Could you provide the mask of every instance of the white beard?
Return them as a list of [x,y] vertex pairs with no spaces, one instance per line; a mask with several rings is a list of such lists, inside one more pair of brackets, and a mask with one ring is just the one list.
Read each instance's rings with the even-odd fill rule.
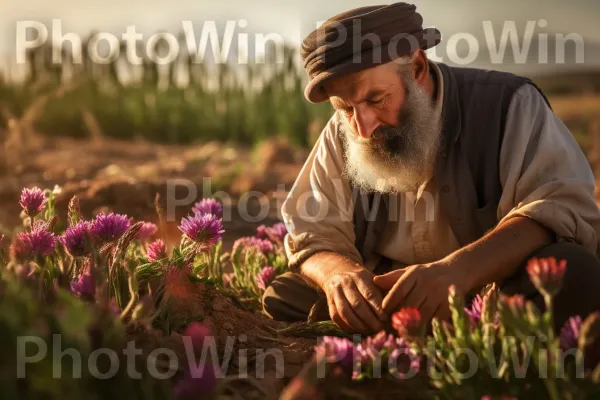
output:
[[384,147],[384,143],[377,145],[370,142],[372,140],[356,139],[352,129],[345,117],[341,116],[342,124],[341,135],[345,153],[345,169],[344,174],[349,181],[363,192],[375,192],[395,194],[405,192],[416,192],[420,186],[432,177],[440,140],[440,118],[436,116],[435,106],[427,92],[416,84],[415,80],[405,79],[407,97],[401,115],[400,126],[396,128],[388,128],[394,135],[398,135],[401,140],[402,149],[395,151]]

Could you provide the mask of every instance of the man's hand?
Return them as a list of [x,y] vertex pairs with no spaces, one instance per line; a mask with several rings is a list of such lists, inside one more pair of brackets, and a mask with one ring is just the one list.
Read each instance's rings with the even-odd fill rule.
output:
[[340,268],[336,268],[328,274],[321,288],[326,295],[331,319],[341,328],[349,332],[357,332],[363,334],[369,334],[383,329],[382,320],[383,315],[382,304],[382,296],[378,287],[373,284],[374,275],[363,267],[357,266],[350,267],[346,266]]
[[461,291],[465,289],[465,284],[460,273],[445,261],[427,264],[419,264],[385,274],[374,278],[374,283],[383,290],[389,292],[384,299],[382,304],[384,312],[389,315],[404,307],[411,307],[419,310],[423,320],[428,323],[434,317],[443,320],[449,319],[448,294],[448,287],[453,284]]
[[326,296],[331,319],[342,329],[349,332],[357,332],[363,334],[369,334],[383,329],[382,321],[385,316],[382,309],[382,295],[379,289],[373,282],[374,275],[360,265],[339,254],[332,252],[319,252],[310,257],[302,264],[301,269],[303,276],[322,289]]

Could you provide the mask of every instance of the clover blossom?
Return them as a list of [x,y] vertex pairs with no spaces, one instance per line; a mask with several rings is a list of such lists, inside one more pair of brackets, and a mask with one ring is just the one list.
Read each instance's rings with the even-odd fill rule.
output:
[[324,336],[320,344],[315,347],[314,349],[317,354],[323,353],[327,359],[338,364],[340,366],[347,371],[352,370],[355,358],[357,354],[353,342],[346,338],[335,337],[331,336]]
[[420,312],[414,308],[408,307],[400,309],[400,310],[392,315],[391,320],[393,328],[397,330],[399,336],[411,338],[420,337],[424,334],[425,328]]
[[66,229],[64,236],[60,237],[59,239],[71,256],[76,257],[86,256],[91,253],[90,232],[90,223],[86,221],[82,221]]
[[84,298],[94,299],[96,290],[93,278],[90,274],[86,273],[81,273],[78,278],[70,283],[70,288],[73,293],[80,297],[86,297]]
[[56,239],[53,233],[46,231],[46,225],[42,224],[28,232],[21,232],[17,234],[15,242],[12,249],[13,253],[18,260],[22,260],[28,257],[33,257],[38,256],[42,257],[51,255],[55,248]]
[[265,267],[257,274],[256,279],[257,285],[260,289],[265,290],[275,278],[276,272],[273,267]]
[[193,214],[199,214],[203,215],[206,214],[211,214],[216,216],[221,219],[223,215],[223,205],[213,198],[208,199],[203,199],[195,204],[192,209]]
[[143,242],[147,241],[158,232],[158,228],[156,224],[149,222],[144,222],[141,226],[139,230],[136,235],[137,239]]
[[147,247],[147,257],[149,262],[154,262],[158,261],[167,257],[167,253],[165,244],[163,240],[159,239],[151,243]]
[[233,245],[232,252],[234,255],[241,246],[244,252],[251,248],[255,248],[259,251],[265,255],[272,254],[275,250],[274,246],[272,242],[266,239],[262,239],[255,237],[242,237],[235,241]]
[[119,239],[127,230],[130,226],[130,222],[127,215],[110,213],[109,214],[101,213],[96,216],[96,218],[91,222],[90,231],[92,237],[102,243],[111,242]]
[[467,314],[468,315],[472,325],[476,325],[481,320],[483,305],[483,299],[478,293],[473,300],[470,308],[466,307],[464,309]]
[[562,281],[566,268],[566,260],[561,260],[559,263],[553,256],[548,258],[533,258],[528,261],[527,271],[532,282],[541,293],[547,296],[552,296],[558,293],[562,285]]
[[569,318],[565,323],[561,329],[560,334],[560,348],[564,351],[566,351],[573,348],[577,348],[578,344],[578,340],[580,333],[582,322],[581,316],[575,316]]
[[194,214],[196,215],[182,219],[179,229],[191,240],[203,246],[209,247],[220,241],[224,232],[223,227],[222,220],[215,215],[211,214]]
[[42,190],[36,187],[30,189],[26,188],[22,190],[22,191],[19,203],[23,210],[29,217],[33,217],[44,209],[48,200]]

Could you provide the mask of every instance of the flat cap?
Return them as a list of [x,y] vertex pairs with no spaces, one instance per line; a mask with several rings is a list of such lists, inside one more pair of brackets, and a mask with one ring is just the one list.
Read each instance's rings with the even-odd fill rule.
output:
[[426,50],[438,44],[442,38],[440,32],[434,28],[422,28],[423,18],[416,10],[416,6],[405,3],[393,3],[395,4],[363,7],[350,10],[330,18],[303,40],[301,48],[301,55],[309,80],[304,92],[306,99],[313,103],[328,101],[328,96],[323,87],[323,83],[330,79],[349,73],[363,70],[386,63],[407,55],[418,49]]

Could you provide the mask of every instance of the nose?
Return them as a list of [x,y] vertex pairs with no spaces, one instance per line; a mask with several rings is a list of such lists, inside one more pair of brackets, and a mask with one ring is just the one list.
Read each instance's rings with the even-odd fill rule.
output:
[[359,136],[364,139],[370,139],[378,126],[378,120],[375,113],[368,109],[362,109],[357,107],[355,111],[355,119],[356,129]]

